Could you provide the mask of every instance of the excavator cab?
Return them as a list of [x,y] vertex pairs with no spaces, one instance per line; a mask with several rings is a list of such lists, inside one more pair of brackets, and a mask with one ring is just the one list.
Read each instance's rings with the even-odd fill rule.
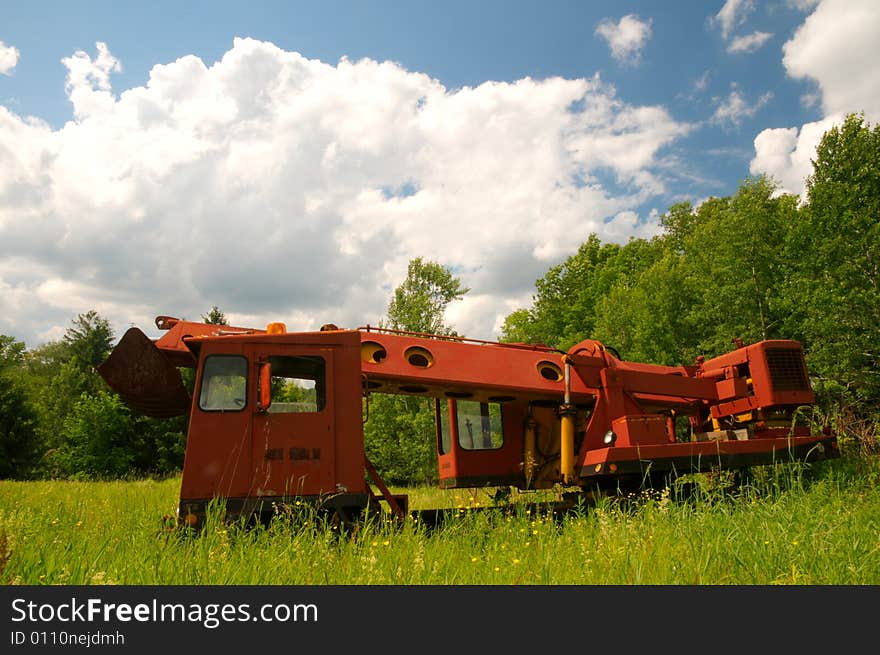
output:
[[[331,510],[355,514],[366,507],[371,497],[365,482],[361,402],[360,337],[357,331],[338,330],[287,334],[279,324],[266,332],[177,322],[163,338],[154,343],[135,327],[129,330],[100,369],[102,376],[134,409],[151,416],[164,417],[189,412],[188,438],[181,482],[179,516],[186,524],[200,524],[212,499],[224,498],[227,517],[270,514],[278,504],[294,498]],[[194,392],[190,399],[181,381],[178,362],[196,368]]]

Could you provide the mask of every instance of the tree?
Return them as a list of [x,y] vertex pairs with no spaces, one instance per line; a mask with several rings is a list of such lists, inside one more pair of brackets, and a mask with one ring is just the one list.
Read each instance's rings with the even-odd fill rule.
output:
[[228,325],[228,321],[226,316],[215,304],[208,313],[202,315],[203,323],[215,325]]
[[[105,360],[112,347],[114,337],[109,322],[93,310],[75,316],[61,340],[48,343],[28,353],[25,358],[29,374],[31,396],[38,415],[37,428],[39,439],[48,449],[58,448],[65,442],[65,421],[83,394],[92,395],[107,390],[107,386],[97,372],[96,367]],[[57,470],[47,471],[52,475],[62,473]],[[50,466],[55,460],[50,459],[45,462]]]
[[114,337],[113,331],[108,321],[98,315],[94,309],[77,316],[65,333],[63,341],[68,350],[70,358],[76,358],[82,368],[95,368],[104,361],[112,348]]
[[[426,398],[372,393],[369,399],[369,418],[364,428],[365,447],[367,455],[382,477],[395,484],[425,483],[436,476],[437,465],[434,432],[433,400]],[[455,337],[454,331],[443,322],[446,308],[450,302],[461,297],[469,291],[450,270],[434,262],[416,258],[409,262],[407,278],[396,288],[387,310],[387,328]]]
[[133,416],[131,447],[134,455],[130,472],[140,475],[152,475],[163,476],[177,474],[182,470],[185,455],[187,423],[189,418],[188,414],[183,416],[161,419],[142,416]]
[[469,291],[449,269],[435,262],[425,261],[420,257],[409,261],[406,280],[396,288],[387,310],[388,326],[393,329],[433,334],[454,336],[454,331],[443,323],[446,309],[449,303],[464,296]]
[[36,432],[37,415],[30,402],[25,386],[21,381],[24,371],[25,344],[8,335],[0,335],[0,478],[22,478],[30,475],[42,451]]
[[26,348],[25,344],[16,340],[12,336],[0,335],[0,371],[20,367],[24,364]]
[[626,359],[668,365],[677,365],[692,362],[696,356],[700,322],[694,318],[694,308],[699,302],[702,296],[688,273],[681,256],[668,253],[631,282],[615,284],[598,302],[594,338],[613,347]]
[[436,479],[437,469],[435,435],[434,404],[432,400],[420,397],[385,394],[371,394],[369,401],[369,418],[365,426],[365,449],[368,456],[386,483],[401,485],[424,484]]
[[788,258],[792,265],[786,285],[786,296],[790,313],[789,329],[804,341],[809,365],[827,390],[836,389],[842,400],[858,405],[861,411],[876,412],[880,403],[880,125],[869,126],[862,115],[849,114],[841,125],[832,127],[823,137],[818,147],[812,174],[806,179],[807,201],[791,234],[788,246]]
[[22,386],[16,382],[8,372],[0,372],[0,478],[21,478],[29,476],[41,454],[35,428],[36,422],[36,414],[30,404]]
[[502,326],[500,339],[502,342],[513,343],[542,344],[543,335],[539,331],[531,312],[527,309],[522,308],[514,311],[505,318]]
[[[693,227],[682,241],[684,262],[689,276],[700,290],[700,297],[693,307],[693,312],[704,318],[698,345],[706,355],[729,350],[732,338],[740,337],[748,342],[781,337],[782,318],[779,304],[786,263],[783,253],[789,231],[797,216],[797,198],[791,195],[777,193],[777,186],[765,176],[743,180],[735,196],[707,201],[697,210]],[[700,328],[695,317],[694,325]]]
[[693,232],[698,222],[698,216],[690,202],[680,202],[672,205],[668,211],[660,217],[660,223],[664,233],[664,238],[667,245],[675,254],[683,255],[685,248],[685,242]]
[[91,478],[116,478],[125,476],[132,471],[136,456],[131,443],[133,436],[133,419],[129,410],[117,395],[100,390],[94,397],[84,393],[75,403],[71,412],[64,421],[66,440],[56,453],[55,458],[66,475]]
[[621,291],[632,287],[645,270],[651,267],[664,253],[660,244],[642,239],[632,239],[626,245],[602,244],[597,235],[591,234],[574,255],[561,264],[551,267],[544,277],[536,281],[537,292],[533,298],[533,306],[527,310],[517,310],[506,318],[502,333],[502,340],[544,344],[565,350],[586,338],[595,337],[597,323],[605,318],[600,309],[601,301],[616,287]]

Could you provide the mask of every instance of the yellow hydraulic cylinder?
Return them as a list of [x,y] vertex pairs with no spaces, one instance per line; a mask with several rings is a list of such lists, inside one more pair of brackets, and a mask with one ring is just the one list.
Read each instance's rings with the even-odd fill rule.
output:
[[560,408],[561,431],[560,458],[560,471],[564,484],[570,484],[574,478],[574,423],[575,413],[574,408],[569,405],[565,405]]
[[571,366],[568,356],[563,356],[564,368],[564,404],[560,406],[559,411],[561,424],[560,437],[560,473],[564,484],[570,484],[574,478],[574,421],[576,410],[570,403]]
[[536,427],[537,423],[533,417],[529,416],[526,420],[524,435],[524,474],[527,487],[533,485],[536,466]]

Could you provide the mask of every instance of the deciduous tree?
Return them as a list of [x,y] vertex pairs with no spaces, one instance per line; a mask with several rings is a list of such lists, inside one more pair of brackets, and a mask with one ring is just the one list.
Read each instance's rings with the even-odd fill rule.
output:
[[[383,477],[396,484],[424,483],[436,477],[436,447],[434,439],[433,400],[425,398],[396,396],[385,394],[370,394],[369,419],[365,425],[365,447],[367,455]],[[387,328],[447,336],[454,336],[454,330],[444,323],[445,311],[449,303],[463,296],[469,291],[450,270],[435,262],[416,258],[409,263],[407,277],[395,290],[387,310]]]
[[786,289],[790,319],[787,326],[805,342],[809,364],[827,390],[836,389],[846,402],[853,402],[876,411],[880,398],[880,125],[870,126],[861,115],[851,114],[838,126],[832,127],[821,140],[811,174],[807,180],[807,201],[791,234],[787,254],[792,266]]

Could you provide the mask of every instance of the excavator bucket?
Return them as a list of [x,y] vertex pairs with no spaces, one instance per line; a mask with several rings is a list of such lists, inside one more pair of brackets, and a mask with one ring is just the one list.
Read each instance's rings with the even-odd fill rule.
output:
[[110,355],[98,368],[98,372],[107,383],[132,409],[150,417],[165,418],[184,415],[190,408],[191,398],[184,386],[179,370],[171,361],[140,329],[132,327],[124,335]]

